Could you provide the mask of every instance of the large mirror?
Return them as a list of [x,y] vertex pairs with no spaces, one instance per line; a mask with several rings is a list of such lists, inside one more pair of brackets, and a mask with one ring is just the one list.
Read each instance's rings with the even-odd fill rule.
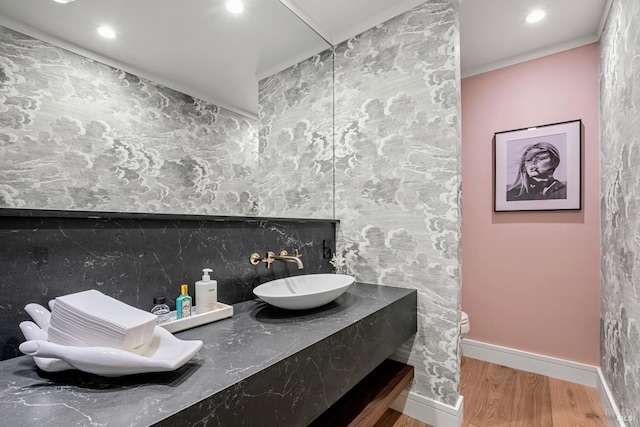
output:
[[[255,216],[332,218],[333,212],[332,47],[278,0],[245,0],[243,14],[229,13],[224,0],[135,0],[79,0],[63,3],[52,0],[0,0],[0,208]],[[101,25],[111,25],[116,38],[102,38],[96,31]]]

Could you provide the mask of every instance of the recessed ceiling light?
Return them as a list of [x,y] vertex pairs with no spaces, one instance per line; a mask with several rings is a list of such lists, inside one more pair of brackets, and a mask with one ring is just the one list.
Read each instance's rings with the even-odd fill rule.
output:
[[226,5],[227,9],[232,13],[237,14],[243,12],[244,8],[243,3],[239,0],[227,0]]
[[56,2],[64,4],[69,3],[75,0],[53,0]]
[[545,17],[546,13],[544,10],[535,10],[528,14],[525,19],[525,22],[529,23],[533,23],[537,22],[541,20]]
[[102,36],[106,38],[115,38],[116,34],[114,30],[110,27],[106,26],[102,26],[98,27],[97,32]]

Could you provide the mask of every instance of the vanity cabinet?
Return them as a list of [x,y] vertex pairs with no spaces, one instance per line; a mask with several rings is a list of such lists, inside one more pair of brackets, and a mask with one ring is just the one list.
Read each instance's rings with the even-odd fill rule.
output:
[[416,290],[357,283],[333,303],[313,310],[291,311],[277,309],[255,299],[235,304],[233,317],[175,334],[182,339],[201,339],[205,345],[192,360],[174,372],[138,375],[116,378],[105,378],[74,371],[47,373],[38,370],[31,359],[25,356],[1,362],[0,412],[6,425],[184,426],[202,425],[217,426],[306,426],[323,413],[414,335],[417,329],[417,295]]

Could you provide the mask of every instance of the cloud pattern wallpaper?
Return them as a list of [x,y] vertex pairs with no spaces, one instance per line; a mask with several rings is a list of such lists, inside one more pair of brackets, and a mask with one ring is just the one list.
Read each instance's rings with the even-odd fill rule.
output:
[[637,172],[640,161],[640,43],[640,2],[614,0],[602,38],[600,47],[601,153],[601,309],[602,317],[601,346],[601,367],[627,425],[634,427],[640,426],[640,323],[640,177]]
[[251,184],[258,160],[257,121],[116,69],[0,26],[0,187],[0,207],[131,212],[154,212],[188,214],[254,215],[258,213],[256,196]]
[[460,0],[431,0],[336,47],[335,55],[329,50],[259,82],[259,122],[1,27],[0,35],[0,131],[0,207],[331,218],[339,218],[338,254],[359,281],[418,289],[418,334],[394,356],[415,366],[414,393],[454,406],[458,398],[459,369],[458,338],[460,307],[460,97],[458,8]]
[[333,51],[327,50],[281,72],[260,81],[258,97],[259,107],[259,166],[256,172],[254,187],[258,193],[261,215],[320,218],[334,218],[333,180]]
[[347,270],[363,282],[418,289],[418,334],[395,357],[416,367],[412,392],[454,406],[458,397],[459,368],[458,341],[460,306],[460,125],[460,105],[457,0],[431,0],[336,47],[335,70],[336,114],[336,217],[340,219],[338,241],[340,255],[344,258]]

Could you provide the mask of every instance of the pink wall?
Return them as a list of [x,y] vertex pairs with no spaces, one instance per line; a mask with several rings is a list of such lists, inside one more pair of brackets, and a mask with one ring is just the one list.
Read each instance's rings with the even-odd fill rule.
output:
[[[598,44],[581,47],[462,80],[462,309],[469,314],[471,328],[469,339],[593,365],[599,365],[599,153]],[[533,212],[493,212],[492,185],[492,139],[495,132],[565,121],[582,119],[584,127],[583,166],[583,209],[579,211]]]

